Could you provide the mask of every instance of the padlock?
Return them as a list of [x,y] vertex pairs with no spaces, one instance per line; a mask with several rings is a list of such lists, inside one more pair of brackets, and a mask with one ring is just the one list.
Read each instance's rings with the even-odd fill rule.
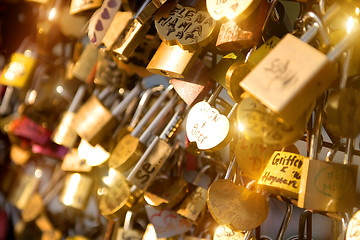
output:
[[129,184],[123,176],[115,170],[110,168],[109,171],[109,175],[103,179],[104,183],[108,186],[106,188],[98,189],[98,194],[101,193],[99,203],[99,207],[101,214],[105,217],[109,219],[113,219],[123,217],[127,211],[131,210],[136,210],[136,206],[140,204],[141,205],[142,192],[135,188],[134,187],[130,188]]
[[228,170],[224,179],[219,179],[210,185],[207,195],[207,204],[210,212],[214,219],[221,225],[225,225],[235,231],[245,231],[254,229],[263,223],[267,217],[269,210],[269,206],[267,200],[260,194],[252,191],[240,185],[237,185],[229,180],[230,174],[235,164],[235,156],[231,162],[230,162]]
[[[360,118],[359,112],[358,105],[360,101],[360,93],[359,89],[345,87],[343,88],[334,90],[329,92],[329,95],[325,106],[324,113],[324,125],[327,130],[333,134],[339,137],[343,137],[354,138],[360,133],[359,124],[357,124]],[[351,79],[347,80],[351,82]]]
[[187,73],[188,73],[195,62],[200,53],[200,50],[191,51],[183,50],[177,45],[170,46],[163,42],[162,42],[150,61],[146,68],[146,69],[152,73],[162,75],[173,78],[184,78]]
[[236,160],[239,167],[242,171],[242,176],[248,177],[257,181],[261,176],[270,158],[275,151],[281,149],[281,147],[274,145],[265,144],[261,141],[257,139],[249,139],[245,138],[243,134],[239,134],[237,143],[235,149]]
[[101,43],[113,20],[121,4],[121,0],[107,0],[103,1],[102,6],[94,12],[90,20],[88,30],[88,36],[90,40],[90,45],[91,43],[94,47],[98,47]]
[[70,150],[69,151],[65,156],[62,163],[61,168],[63,171],[74,172],[91,172],[92,168],[93,167],[89,165],[85,159],[81,159],[76,148],[74,148]]
[[220,114],[218,110],[210,106],[214,102],[217,97],[222,89],[222,85],[218,85],[216,89],[211,96],[208,101],[202,101],[194,105],[189,112],[186,124],[186,131],[187,137],[190,142],[196,142],[197,146],[200,150],[216,151],[225,147],[230,141],[232,137],[232,133],[233,125],[229,119],[231,118],[237,107],[237,104],[234,105],[230,111],[227,116]]
[[[187,196],[181,203],[178,208],[176,212],[180,215],[194,222],[196,222],[198,219],[201,213],[204,209],[206,205],[207,195],[207,190],[208,189],[198,185],[199,182],[204,173],[208,170],[211,169],[211,165],[206,165],[208,166],[203,167],[199,172],[192,182],[193,187],[190,191],[190,192]],[[218,172],[216,179],[217,178],[221,175]]]
[[115,53],[114,57],[117,64],[118,68],[126,72],[131,75],[136,74],[142,77],[146,77],[152,75],[146,68],[152,58],[154,54],[157,50],[161,42],[160,38],[156,35],[146,34],[141,40],[138,45],[133,52],[127,59],[118,58]]
[[42,176],[43,172],[40,168],[35,168],[35,170],[31,171],[31,174],[27,173],[19,175],[18,176],[16,183],[16,187],[12,189],[9,196],[8,201],[18,208],[20,210],[24,208],[34,192],[37,188],[39,184],[41,176]]
[[116,235],[116,239],[122,240],[131,239],[137,240],[141,240],[143,236],[143,232],[138,229],[135,229],[134,226],[135,221],[136,213],[131,211],[127,211],[125,215],[125,219],[124,222],[123,227],[118,228],[115,234]]
[[318,99],[318,101],[315,113],[313,130],[311,136],[310,151],[309,158],[305,158],[301,174],[301,180],[299,194],[298,206],[304,208],[320,211],[329,212],[342,212],[351,211],[354,206],[357,176],[357,165],[351,165],[351,159],[352,155],[344,158],[344,164],[336,163],[331,162],[334,156],[341,144],[341,142],[335,144],[329,152],[325,161],[318,160],[318,150],[320,142],[323,105],[324,97]]
[[[161,169],[165,162],[173,152],[172,149],[172,145],[168,142],[175,133],[177,129],[180,125],[183,119],[186,112],[184,108],[184,104],[179,104],[178,108],[170,120],[161,133],[160,136],[156,136],[127,177],[128,182],[134,185],[141,190],[145,191],[154,179]],[[164,109],[168,106],[175,107],[170,101],[164,108]],[[177,102],[177,96],[170,100],[172,101]]]
[[222,50],[227,51],[237,51],[255,46],[259,43],[262,33],[263,28],[269,7],[269,3],[265,0],[261,0],[261,2],[257,10],[250,14],[248,18],[245,19],[238,23],[233,20],[228,21],[227,23],[223,23],[220,29],[216,44],[216,47]]
[[[234,0],[225,0],[227,1],[221,0],[222,1],[216,0],[207,0],[206,3],[209,14],[217,21],[228,20],[234,20],[238,22],[239,22],[251,15],[259,6],[261,2],[261,0],[248,0],[242,1],[240,4],[238,1]],[[224,19],[227,18],[227,20]]]
[[102,3],[102,1],[100,0],[89,1],[85,0],[71,0],[70,9],[69,13],[73,15],[76,14],[97,8],[101,7]]
[[66,177],[65,184],[59,199],[61,203],[67,206],[80,210],[84,210],[87,206],[88,201],[91,193],[94,181],[91,177],[83,173],[68,173]]
[[243,62],[241,58],[240,61],[237,61],[230,66],[227,70],[225,77],[225,87],[230,95],[234,101],[239,102],[241,101],[241,94],[243,93],[243,89],[239,86],[239,82],[241,82],[248,73],[269,53],[271,49],[275,47],[280,40],[278,37],[274,36],[267,41],[263,44],[257,49],[253,50],[247,57],[246,62]]
[[188,105],[192,105],[197,102],[204,98],[207,93],[214,87],[215,83],[213,79],[210,76],[209,72],[207,68],[201,61],[202,60],[197,59],[195,63],[190,70],[186,75],[184,79],[178,79],[174,78],[169,81],[174,87],[174,89],[178,94],[186,103]]
[[298,206],[304,208],[320,211],[329,212],[346,212],[351,211],[355,203],[355,193],[358,165],[344,164],[331,162],[335,152],[334,149],[328,153],[326,161],[318,160],[314,158],[305,158],[301,175],[301,181],[299,195]]
[[148,217],[150,223],[154,226],[157,238],[167,238],[182,234],[189,231],[192,226],[191,222],[183,218],[171,210],[165,209],[157,209],[149,205],[145,205],[145,210]]
[[303,135],[307,120],[310,116],[311,111],[308,110],[309,113],[304,114],[298,119],[296,123],[291,125],[286,122],[280,122],[277,118],[274,113],[268,111],[268,109],[258,101],[249,96],[246,92],[242,95],[243,99],[237,109],[237,127],[247,139],[249,139],[261,142],[262,144],[277,145],[281,147],[288,145],[296,141]]
[[77,140],[78,136],[76,132],[72,127],[72,123],[75,115],[74,113],[77,109],[85,95],[86,91],[86,85],[85,87],[84,85],[79,87],[75,95],[73,100],[70,105],[68,109],[64,114],[60,121],[59,125],[58,126],[53,132],[51,137],[52,141],[60,145],[62,145],[68,148],[72,148]]
[[[295,123],[312,103],[324,92],[337,77],[337,71],[334,63],[341,53],[349,47],[355,40],[360,32],[356,23],[351,31],[326,56],[315,49],[292,35],[288,34],[244,79],[239,85],[262,102],[273,111],[277,113],[281,118],[290,124]],[[307,71],[299,71],[299,64]],[[307,32],[300,38],[307,41],[305,37]],[[312,61],[304,61],[304,59],[308,59],[310,55]],[[269,76],[264,80],[264,76]]]
[[99,51],[98,49],[93,47],[89,44],[87,44],[85,48],[83,50],[78,60],[72,69],[72,76],[77,79],[82,80],[80,81],[86,82],[90,74],[96,63],[98,56]]
[[171,91],[173,87],[170,84],[166,89],[147,112],[131,133],[126,135],[117,143],[112,152],[109,161],[109,166],[121,172],[128,170],[136,161],[138,161],[145,150],[146,146],[145,145],[152,132],[158,125],[167,114],[171,107],[173,107],[175,103],[175,97],[173,101],[167,105],[167,109],[164,110],[164,107],[161,111],[151,123],[148,127],[146,131],[139,136],[142,130],[145,125],[154,114],[156,114],[164,101]]
[[346,232],[346,240],[354,240],[359,238],[360,236],[360,211],[357,211],[351,218],[350,222],[348,224]]
[[126,26],[112,47],[112,50],[119,55],[120,58],[126,60],[130,57],[133,52],[138,45],[141,39],[145,36],[146,32],[150,29],[150,20],[153,15],[167,0],[156,1],[154,0],[146,0],[143,4],[138,11],[133,17],[133,18],[128,21]]
[[184,50],[193,51],[205,46],[212,40],[212,34],[215,28],[216,22],[206,11],[199,11],[193,7],[183,6],[179,4],[167,4],[157,12],[154,18],[155,26],[159,34],[159,36],[167,45],[174,45],[176,44]]
[[102,41],[106,48],[106,50],[110,50],[111,48],[126,26],[126,24],[125,23],[129,21],[132,17],[132,13],[123,11],[118,11],[115,16],[108,29]]
[[133,98],[139,94],[141,89],[140,83],[131,90],[131,91],[114,109],[110,110],[105,107],[96,96],[92,96],[76,113],[73,121],[73,126],[78,135],[88,141],[90,144],[95,145],[101,141],[105,136],[106,134],[114,129],[117,123],[117,118],[126,108]]

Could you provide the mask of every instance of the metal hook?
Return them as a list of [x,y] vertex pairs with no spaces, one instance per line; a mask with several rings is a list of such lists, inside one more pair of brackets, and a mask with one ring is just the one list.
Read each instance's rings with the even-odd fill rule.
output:
[[306,239],[312,240],[312,212],[308,210],[306,210],[301,214],[299,222],[298,239],[299,240],[304,240],[305,238],[305,222],[306,224],[306,232],[307,234]]
[[[322,19],[315,13],[313,12],[307,12],[304,14],[303,21],[303,30],[306,31],[306,29],[305,25],[307,21],[311,19],[316,22],[313,24],[318,27],[318,30],[324,45],[327,46],[331,45],[330,44],[330,40],[326,29]],[[304,42],[308,42],[313,39],[308,38],[310,39],[305,39],[306,41]],[[304,41],[303,37],[304,35],[301,38],[302,41]]]
[[290,203],[286,201],[286,212],[280,228],[280,230],[277,235],[276,240],[281,240],[283,239],[288,226],[293,212],[293,205]]

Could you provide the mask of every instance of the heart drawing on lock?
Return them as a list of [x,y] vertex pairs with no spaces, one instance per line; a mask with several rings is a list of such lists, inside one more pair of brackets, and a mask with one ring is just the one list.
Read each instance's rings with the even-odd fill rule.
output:
[[197,11],[196,9],[189,7],[184,7],[178,4],[172,9],[170,9],[166,12],[159,12],[155,17],[155,26],[158,32],[161,39],[165,42],[170,45],[178,44],[182,48],[186,50],[193,47],[202,46],[206,45],[207,43],[211,41],[211,36],[217,22],[205,11]]
[[110,19],[110,15],[108,10],[107,9],[106,7],[102,13],[101,12],[101,17],[106,20],[106,19]]
[[194,105],[190,112],[189,112],[186,124],[186,133],[188,138],[190,142],[196,142],[199,149],[204,150],[213,148],[220,144],[227,136],[230,129],[230,125],[229,121],[227,117],[219,113],[217,109],[212,108],[207,102],[203,101]]

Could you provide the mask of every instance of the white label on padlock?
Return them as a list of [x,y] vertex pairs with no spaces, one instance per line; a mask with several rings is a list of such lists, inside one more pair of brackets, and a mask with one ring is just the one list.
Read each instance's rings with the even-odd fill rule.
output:
[[217,109],[211,107],[208,103],[203,101],[196,104],[194,106],[189,112],[186,124],[186,133],[188,138],[190,142],[196,142],[199,149],[210,149],[216,146],[222,142],[226,137],[229,131],[230,127],[229,121],[226,116],[220,114]]
[[181,217],[174,212],[170,210],[162,209],[163,210],[156,209],[149,205],[146,205],[145,208],[149,220],[154,227],[158,238],[165,238],[175,236],[186,232],[191,229],[192,225],[189,221]]

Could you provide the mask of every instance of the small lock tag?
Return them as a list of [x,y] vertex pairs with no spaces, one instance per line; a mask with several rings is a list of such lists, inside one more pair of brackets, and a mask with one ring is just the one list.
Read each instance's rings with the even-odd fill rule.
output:
[[92,166],[88,165],[86,160],[79,157],[78,150],[75,148],[73,148],[66,154],[61,165],[61,169],[64,171],[71,172],[89,172],[92,170]]
[[213,32],[215,28],[216,22],[206,11],[199,11],[190,7],[184,7],[178,3],[176,6],[169,4],[156,13],[155,18],[155,26],[162,40],[169,45],[178,44],[182,49],[195,51],[197,48],[205,46],[211,41]]
[[102,3],[102,1],[100,0],[71,0],[70,9],[69,13],[73,15],[82,12],[84,12],[88,10],[97,8],[101,7]]
[[92,178],[84,174],[76,173],[69,173],[66,178],[64,187],[59,197],[61,204],[62,202],[65,206],[69,206],[79,210],[84,210],[87,206],[88,200],[90,196],[92,188],[94,182]]
[[186,232],[191,229],[192,225],[189,221],[181,217],[174,212],[170,210],[164,210],[166,209],[159,210],[152,207],[146,204],[145,209],[150,222],[155,228],[156,236],[159,238],[166,238],[178,235]]
[[13,53],[11,57],[10,62],[3,70],[0,77],[0,83],[4,85],[12,86],[16,87],[21,88],[25,87],[35,66],[36,61],[34,57],[31,56],[31,50],[27,50],[23,53],[16,53],[18,52]]
[[258,184],[268,191],[275,194],[279,194],[293,199],[297,199],[300,187],[301,174],[303,162],[305,157],[298,154],[278,151],[275,151],[271,157],[262,175],[259,179]]
[[230,125],[229,121],[227,117],[219,113],[217,109],[211,107],[209,103],[203,101],[194,105],[189,112],[186,124],[186,133],[188,138],[190,142],[196,142],[199,149],[204,150],[213,148],[220,144],[227,136],[230,129]]

